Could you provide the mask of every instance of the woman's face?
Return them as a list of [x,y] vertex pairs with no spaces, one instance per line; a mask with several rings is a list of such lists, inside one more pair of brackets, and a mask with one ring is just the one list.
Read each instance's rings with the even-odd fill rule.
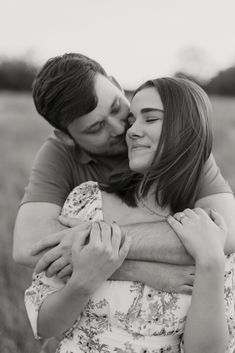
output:
[[137,93],[131,101],[130,112],[128,119],[130,128],[127,130],[126,139],[128,150],[129,166],[131,170],[139,173],[143,173],[150,167],[157,149],[162,128],[163,116],[163,105],[160,96],[155,87],[148,87],[150,88],[145,88]]

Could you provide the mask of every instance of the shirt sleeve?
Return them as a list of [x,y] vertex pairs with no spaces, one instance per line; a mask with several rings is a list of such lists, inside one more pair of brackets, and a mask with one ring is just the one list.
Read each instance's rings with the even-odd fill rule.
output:
[[39,151],[34,161],[28,185],[25,190],[25,193],[21,202],[21,205],[28,202],[48,202],[57,204],[62,206],[67,196],[74,186],[73,171],[72,154],[68,147],[53,137],[49,137]]
[[200,187],[198,196],[198,200],[204,197],[209,196],[214,194],[225,193],[232,193],[232,191],[228,183],[223,177],[221,174],[220,170],[217,165],[213,156],[214,155],[210,155],[210,156],[206,163],[203,171],[203,175]]

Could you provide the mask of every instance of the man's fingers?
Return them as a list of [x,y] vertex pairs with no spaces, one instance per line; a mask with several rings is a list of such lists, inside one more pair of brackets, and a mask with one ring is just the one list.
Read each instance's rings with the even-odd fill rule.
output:
[[111,226],[104,222],[99,222],[100,229],[101,233],[100,233],[102,241],[105,246],[109,248],[111,247],[111,237],[112,231]]
[[90,243],[92,244],[96,244],[101,242],[101,230],[99,224],[96,222],[95,221],[92,225],[90,235]]
[[182,224],[178,220],[171,216],[168,216],[167,221],[169,224],[177,234],[181,232],[182,230]]
[[92,228],[92,225],[89,223],[88,223],[81,228],[79,227],[81,226],[77,226],[71,229],[70,230],[74,236],[75,242],[81,246],[85,245],[87,241],[87,239],[89,235]]
[[35,272],[38,273],[39,273],[47,269],[50,264],[56,260],[62,255],[57,247],[55,247],[42,256],[40,260],[38,262],[35,268]]
[[227,227],[223,217],[218,213],[214,210],[211,209],[210,212],[210,216],[211,218],[217,226],[221,228],[221,229],[226,231]]
[[72,270],[73,270],[72,264],[69,264],[66,266],[61,270],[57,273],[57,277],[62,279],[66,278],[72,274]]
[[117,223],[112,223],[111,227],[112,229],[112,244],[113,248],[116,252],[117,254],[119,251],[122,238],[122,235],[121,230]]
[[76,217],[76,218],[60,215],[58,218],[60,222],[61,223],[65,226],[70,227],[70,228],[80,225],[88,223],[86,222],[85,222],[81,219],[83,218]]
[[33,256],[38,254],[44,250],[55,246],[59,244],[64,235],[64,231],[62,231],[60,232],[51,234],[42,239],[32,246],[30,253],[30,255],[32,255]]
[[131,236],[127,235],[125,238],[123,243],[121,247],[119,253],[119,257],[123,262],[126,257],[129,251],[131,244],[131,240],[132,242]]
[[68,260],[63,257],[61,257],[56,260],[50,265],[49,266],[46,271],[46,275],[49,277],[51,277],[55,275],[61,270],[68,265]]

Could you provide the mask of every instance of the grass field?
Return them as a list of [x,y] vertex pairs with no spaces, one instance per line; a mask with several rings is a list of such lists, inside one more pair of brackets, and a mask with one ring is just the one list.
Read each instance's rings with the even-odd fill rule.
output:
[[[14,264],[12,258],[12,235],[17,208],[24,191],[32,162],[37,150],[51,130],[47,124],[35,112],[30,95],[24,94],[18,94],[0,93],[0,196],[0,301],[0,353],[37,353],[40,345],[33,339],[31,330],[25,312],[23,301],[24,288],[30,283],[31,271],[21,266]],[[223,174],[235,191],[235,99],[231,98],[212,97],[214,112],[213,126],[214,132],[214,153],[218,164],[221,168]]]

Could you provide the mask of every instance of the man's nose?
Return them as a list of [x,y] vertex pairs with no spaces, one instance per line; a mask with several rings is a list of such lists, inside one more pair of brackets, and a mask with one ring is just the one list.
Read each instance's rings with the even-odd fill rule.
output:
[[118,119],[114,117],[111,117],[109,120],[109,124],[111,136],[116,136],[121,135],[125,133],[125,121]]

